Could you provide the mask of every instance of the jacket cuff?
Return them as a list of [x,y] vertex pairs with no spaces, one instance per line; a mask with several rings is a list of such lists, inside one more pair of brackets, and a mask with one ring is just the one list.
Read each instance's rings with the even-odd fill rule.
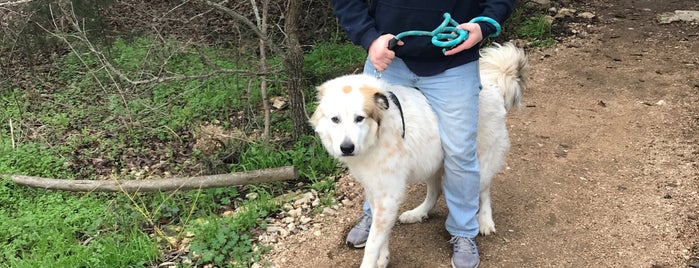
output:
[[375,39],[376,40],[382,34],[372,27],[365,32],[361,38],[360,43],[361,46],[368,52],[369,48]]
[[484,39],[488,38],[490,35],[496,32],[496,28],[491,24],[487,22],[477,22],[477,24],[479,24],[483,38]]

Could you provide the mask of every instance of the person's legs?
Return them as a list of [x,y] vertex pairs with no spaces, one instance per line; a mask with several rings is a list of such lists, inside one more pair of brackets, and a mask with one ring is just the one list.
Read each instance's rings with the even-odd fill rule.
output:
[[477,153],[478,99],[481,85],[478,70],[478,62],[474,61],[468,64],[449,69],[443,73],[432,77],[420,77],[416,85],[427,98],[436,114],[439,124],[440,135],[445,153],[444,195],[449,209],[449,215],[446,222],[446,228],[452,236],[475,237],[478,233],[478,223],[476,217],[479,205],[479,197],[480,175]]
[[474,237],[478,234],[479,229],[476,215],[479,207],[480,170],[477,155],[478,100],[481,87],[477,61],[468,64],[450,69],[443,73],[432,77],[420,77],[416,85],[428,99],[437,116],[442,143],[445,153],[443,188],[445,198],[449,212],[445,225],[447,230],[453,237],[450,242],[454,244],[454,253],[451,264],[455,267],[478,267],[479,257]]

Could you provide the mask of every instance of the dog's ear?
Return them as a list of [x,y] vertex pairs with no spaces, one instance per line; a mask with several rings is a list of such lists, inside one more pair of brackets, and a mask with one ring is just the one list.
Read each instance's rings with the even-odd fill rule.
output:
[[309,121],[313,128],[316,128],[318,125],[320,118],[324,115],[319,106],[312,115],[309,120]]
[[[321,109],[319,105],[312,115],[309,120],[309,121],[314,129],[317,126],[320,119],[324,114]],[[317,93],[317,100],[319,103],[322,97],[326,92],[326,88],[323,85],[316,87]]]
[[389,108],[389,102],[387,96],[382,93],[378,92],[374,94],[374,101],[377,107],[381,109],[386,110]]

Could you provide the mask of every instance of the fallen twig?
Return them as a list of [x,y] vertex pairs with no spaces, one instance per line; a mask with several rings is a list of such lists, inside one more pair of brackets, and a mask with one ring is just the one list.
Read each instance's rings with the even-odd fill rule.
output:
[[18,184],[31,187],[58,190],[77,192],[124,192],[128,193],[143,192],[151,192],[198,189],[243,185],[295,179],[298,178],[298,172],[294,166],[286,166],[285,167],[265,169],[245,172],[234,173],[203,176],[148,180],[77,180],[59,179],[17,175],[9,175],[9,178]]

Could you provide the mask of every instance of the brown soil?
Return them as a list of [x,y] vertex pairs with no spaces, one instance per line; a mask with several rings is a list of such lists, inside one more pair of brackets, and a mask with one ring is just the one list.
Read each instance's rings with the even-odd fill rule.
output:
[[[646,0],[597,1],[575,6],[578,12],[590,11],[597,17],[587,23],[571,23],[571,27],[577,34],[558,43],[555,47],[530,51],[529,55],[532,69],[530,87],[525,93],[522,109],[511,113],[508,120],[512,143],[507,167],[494,181],[493,198],[494,218],[498,232],[494,235],[477,238],[484,267],[699,267],[699,96],[699,24],[686,22],[659,25],[655,18],[658,13],[678,10],[699,10],[699,2],[691,0],[650,1]],[[352,200],[354,204],[340,208],[336,217],[327,217],[320,227],[291,236],[278,243],[267,258],[278,267],[359,267],[363,251],[348,249],[343,243],[346,233],[360,213],[361,189],[348,178],[339,180],[339,196]],[[391,267],[450,267],[451,246],[443,225],[448,211],[441,199],[434,213],[426,223],[395,226],[391,239]],[[412,187],[403,208],[416,206],[423,197],[423,187]]]

